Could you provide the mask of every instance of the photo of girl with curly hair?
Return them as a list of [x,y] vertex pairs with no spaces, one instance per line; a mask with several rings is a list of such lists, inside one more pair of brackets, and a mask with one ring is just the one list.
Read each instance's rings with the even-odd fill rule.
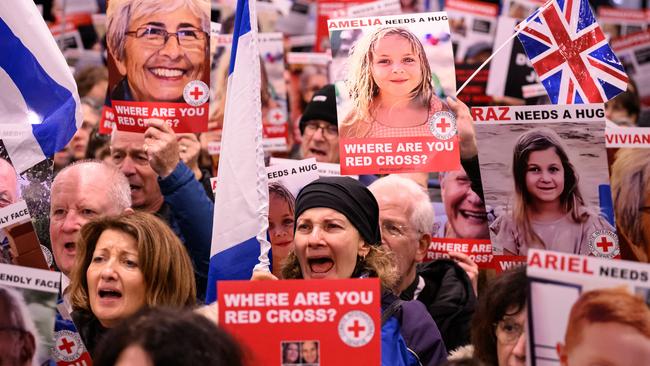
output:
[[432,136],[429,122],[437,111],[451,111],[446,103],[436,96],[433,84],[431,68],[424,48],[417,36],[407,29],[399,27],[385,27],[376,29],[363,35],[350,50],[349,66],[345,83],[349,92],[351,106],[350,111],[340,122],[340,135],[345,138]]

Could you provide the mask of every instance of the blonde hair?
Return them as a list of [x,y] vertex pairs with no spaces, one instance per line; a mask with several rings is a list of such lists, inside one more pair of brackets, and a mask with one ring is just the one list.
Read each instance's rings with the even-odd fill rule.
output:
[[[365,258],[358,256],[356,265],[352,275],[353,278],[366,273],[370,277],[379,277],[382,288],[388,289],[392,291],[396,289],[399,279],[399,275],[396,268],[393,254],[381,246],[365,244],[369,246],[369,251]],[[294,251],[291,251],[285,262],[282,272],[283,279],[304,279],[298,258]]]
[[[645,201],[650,194],[650,155],[647,149],[636,148],[620,149],[616,154],[615,160],[611,167],[611,183],[615,214],[617,225],[622,232],[636,245],[641,245],[643,242],[643,230],[639,208],[642,207]],[[650,243],[646,243],[647,247]]]
[[379,93],[379,87],[372,77],[372,63],[377,42],[385,37],[393,35],[399,36],[407,40],[420,62],[422,74],[422,79],[420,83],[411,93],[411,97],[424,107],[429,108],[434,93],[432,83],[432,74],[423,45],[415,35],[406,29],[397,27],[389,27],[378,29],[362,37],[350,50],[350,63],[346,83],[351,101],[351,110],[341,123],[342,135],[346,137],[363,137],[367,135],[371,128],[373,117],[371,111],[374,99]]
[[129,212],[113,217],[105,217],[90,222],[82,227],[79,239],[76,244],[77,250],[75,265],[71,273],[70,296],[73,308],[90,311],[88,284],[86,273],[91,261],[98,241],[102,233],[107,230],[115,230],[129,235],[135,239],[138,255],[138,266],[143,275],[145,284],[145,299],[147,307],[163,306],[182,307],[195,305],[196,299],[196,288],[192,263],[183,245],[167,224],[157,217],[151,214],[143,212]]

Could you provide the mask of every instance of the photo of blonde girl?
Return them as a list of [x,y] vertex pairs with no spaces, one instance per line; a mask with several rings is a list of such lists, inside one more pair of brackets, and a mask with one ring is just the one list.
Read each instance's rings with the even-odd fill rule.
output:
[[397,27],[384,27],[368,32],[350,49],[349,64],[345,83],[350,97],[350,111],[339,123],[340,135],[345,138],[399,137],[432,136],[430,122],[437,112],[451,110],[447,104],[436,96],[433,85],[431,68],[421,41],[408,29]]
[[276,277],[281,278],[281,271],[285,260],[293,249],[294,221],[294,216],[295,198],[291,192],[281,184],[277,182],[269,183],[269,222],[268,233],[271,245],[272,261],[272,272]]
[[591,237],[597,231],[602,230],[615,231],[600,213],[600,208],[587,206],[579,187],[579,174],[571,162],[564,142],[554,130],[544,127],[530,130],[520,135],[515,144],[512,159],[512,174],[514,181],[514,202],[511,208],[497,218],[490,226],[492,242],[503,248],[503,255],[526,255],[529,248],[534,248],[586,255],[591,253],[590,244]]

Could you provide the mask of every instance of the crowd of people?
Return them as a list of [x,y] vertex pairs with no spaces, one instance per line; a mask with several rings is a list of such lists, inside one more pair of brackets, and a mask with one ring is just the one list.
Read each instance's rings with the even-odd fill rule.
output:
[[[431,72],[419,39],[403,28],[386,28],[369,34],[353,52],[351,73],[365,80],[351,80],[352,112],[338,123],[336,111],[337,90],[324,73],[305,68],[299,116],[288,128],[297,132],[286,152],[274,153],[275,157],[312,158],[321,163],[339,163],[339,136],[354,138],[416,135],[433,111],[450,111],[457,116],[462,170],[450,172],[351,177],[322,177],[304,186],[296,197],[280,184],[269,184],[268,236],[272,249],[271,272],[255,272],[251,280],[379,278],[381,286],[382,365],[484,365],[507,366],[526,364],[527,285],[524,266],[496,275],[482,270],[467,254],[449,251],[447,259],[427,260],[426,254],[433,237],[487,239],[492,230],[509,255],[525,255],[528,249],[553,242],[577,253],[585,229],[614,229],[603,217],[587,208],[561,139],[551,129],[539,128],[522,135],[516,144],[512,169],[517,197],[513,216],[501,216],[489,226],[477,160],[477,148],[468,105],[453,97],[439,98],[433,91]],[[75,71],[84,120],[67,146],[53,157],[55,176],[51,186],[49,233],[55,268],[62,272],[61,310],[71,317],[59,315],[56,322],[73,321],[95,365],[246,364],[246,348],[219,326],[214,305],[205,304],[209,268],[215,202],[210,178],[217,175],[218,155],[208,154],[206,140],[215,130],[202,134],[177,133],[163,120],[150,119],[145,134],[116,130],[109,135],[99,134],[99,123],[108,88],[107,66],[94,65]],[[128,17],[108,21],[107,41],[122,76],[110,96],[123,100],[154,100],[170,102],[181,100],[174,85],[201,78],[204,69],[194,67],[205,55],[192,46],[206,41],[210,22],[193,0],[162,1],[110,1]],[[557,350],[562,365],[582,365],[595,360],[599,341],[594,334],[627,333],[630,364],[647,355],[634,346],[650,343],[650,311],[642,300],[623,291],[586,291],[572,309],[564,343]],[[638,190],[637,201],[623,200],[614,207],[620,240],[631,242],[629,256],[646,263],[650,257],[649,154],[630,150],[620,153],[611,169],[620,172],[611,184],[614,197]],[[28,365],[37,351],[36,332],[19,295],[0,285],[0,325],[0,364]],[[640,115],[638,95],[633,87],[606,105],[608,119],[636,124]],[[282,343],[282,364],[319,365],[317,341]],[[18,174],[7,160],[0,158],[0,209],[19,200]],[[399,91],[386,87],[393,62],[406,64]],[[436,227],[432,190],[440,194],[447,222]],[[131,57],[141,39],[147,40],[150,59]],[[183,22],[173,14],[181,7],[194,22]],[[541,190],[533,175],[550,179]],[[554,214],[538,218],[539,204]],[[209,126],[223,126],[213,114]],[[162,20],[150,22],[151,14],[163,14]],[[7,333],[14,344],[4,345]],[[549,229],[545,223],[563,221]],[[107,4],[98,0],[100,11]]]

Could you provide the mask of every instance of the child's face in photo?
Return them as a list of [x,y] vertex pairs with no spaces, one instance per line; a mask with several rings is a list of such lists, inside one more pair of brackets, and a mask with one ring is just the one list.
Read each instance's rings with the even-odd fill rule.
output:
[[[650,340],[632,326],[613,322],[587,324],[583,327],[579,343],[564,355],[560,353],[562,366],[575,366],[606,365],[615,366],[648,364],[650,360]],[[616,335],[614,336],[604,336],[602,335]]]
[[378,86],[380,91],[380,96],[399,97],[404,97],[409,95],[422,81],[422,66],[417,51],[412,48],[408,40],[401,36],[397,35],[389,35],[377,40],[374,46],[373,59],[371,67],[373,79]]
[[526,173],[526,188],[529,193],[535,202],[551,202],[559,200],[564,188],[564,168],[560,158],[553,147],[544,150],[534,151],[529,155]]
[[285,258],[293,247],[293,239],[294,219],[293,214],[290,210],[288,203],[282,198],[272,193],[269,198],[269,235],[274,255],[275,255]]

